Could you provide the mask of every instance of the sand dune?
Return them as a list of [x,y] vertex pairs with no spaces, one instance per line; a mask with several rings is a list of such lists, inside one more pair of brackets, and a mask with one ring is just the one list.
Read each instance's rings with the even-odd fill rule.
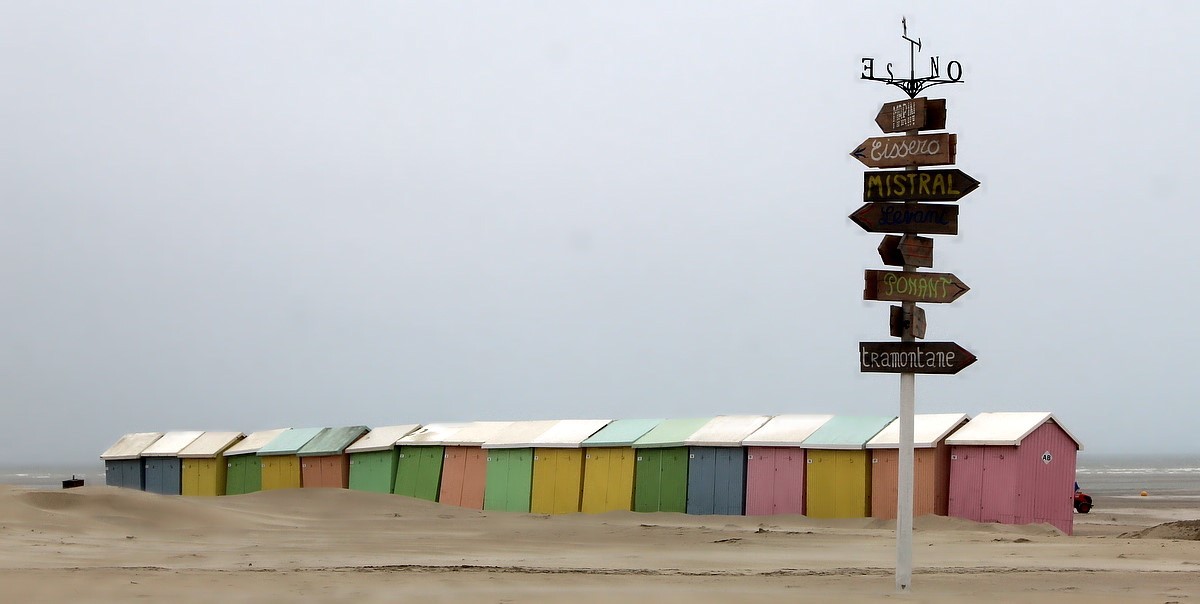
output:
[[[169,497],[107,487],[88,487],[66,491],[36,491],[0,487],[0,577],[9,601],[127,601],[138,597],[169,598],[174,602],[251,601],[460,602],[594,602],[871,601],[893,597],[894,523],[875,519],[816,520],[798,516],[736,517],[618,512],[596,515],[549,516],[468,510],[403,497],[332,489],[301,489],[216,498]],[[1069,537],[1046,525],[1013,527],[938,517],[915,518],[916,602],[976,601],[1165,602],[1200,593],[1200,543],[1185,535],[1200,522],[1171,526],[1151,522],[1162,509],[1147,501],[1143,518],[1136,511],[1102,512],[1077,517],[1077,536]],[[1172,508],[1172,514],[1200,517],[1200,509]]]

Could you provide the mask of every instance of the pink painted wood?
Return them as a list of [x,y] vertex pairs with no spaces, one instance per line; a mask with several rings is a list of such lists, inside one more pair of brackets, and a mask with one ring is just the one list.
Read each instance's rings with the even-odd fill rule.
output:
[[806,459],[805,450],[797,447],[748,447],[746,482],[746,515],[805,514],[805,479]]

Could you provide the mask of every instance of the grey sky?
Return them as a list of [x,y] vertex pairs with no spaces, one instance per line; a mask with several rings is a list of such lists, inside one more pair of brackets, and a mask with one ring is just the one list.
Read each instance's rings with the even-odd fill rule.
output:
[[672,417],[741,413],[896,414],[898,377],[857,373],[856,342],[887,339],[888,303],[861,301],[862,269],[882,267],[874,250],[881,236],[864,233],[846,218],[861,202],[861,166],[846,154],[878,129],[872,121],[881,103],[901,98],[897,90],[857,79],[864,55],[908,67],[899,17],[923,40],[922,69],[931,54],[963,62],[965,84],[933,88],[928,96],[948,99],[949,130],[958,134],[958,166],[984,183],[962,203],[961,236],[937,238],[935,270],[953,271],[973,289],[952,306],[927,305],[930,340],[956,340],[981,358],[961,375],[917,378],[918,412],[1051,410],[1093,451],[1200,452],[1192,435],[1200,417],[1190,346],[1200,341],[1195,305],[1197,203],[1185,182],[1197,168],[1195,3],[1058,3],[902,3],[886,11],[848,3],[445,2],[363,3],[4,2],[0,7],[0,406],[0,457],[7,461],[91,460],[124,432],[574,417]]

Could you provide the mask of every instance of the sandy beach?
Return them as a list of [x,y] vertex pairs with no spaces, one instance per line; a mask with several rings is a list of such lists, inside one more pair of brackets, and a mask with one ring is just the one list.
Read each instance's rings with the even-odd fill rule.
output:
[[301,489],[216,498],[180,498],[106,487],[51,491],[2,486],[0,492],[0,577],[7,602],[127,602],[142,598],[187,602],[615,602],[862,602],[898,600],[920,602],[1200,602],[1200,500],[1101,496],[1093,514],[1076,516],[1076,535],[1069,537],[1048,526],[983,525],[949,518],[921,517],[915,521],[913,593],[899,596],[894,589],[895,542],[891,522],[868,519],[821,521],[798,517],[741,517],[622,513],[550,516],[466,510],[402,497],[331,489]]

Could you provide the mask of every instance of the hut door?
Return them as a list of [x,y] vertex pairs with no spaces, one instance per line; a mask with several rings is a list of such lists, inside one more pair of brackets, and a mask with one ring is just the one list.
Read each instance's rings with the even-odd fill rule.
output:
[[711,447],[690,447],[687,463],[687,481],[688,488],[686,504],[688,514],[715,514],[717,485],[716,468],[716,449]]

